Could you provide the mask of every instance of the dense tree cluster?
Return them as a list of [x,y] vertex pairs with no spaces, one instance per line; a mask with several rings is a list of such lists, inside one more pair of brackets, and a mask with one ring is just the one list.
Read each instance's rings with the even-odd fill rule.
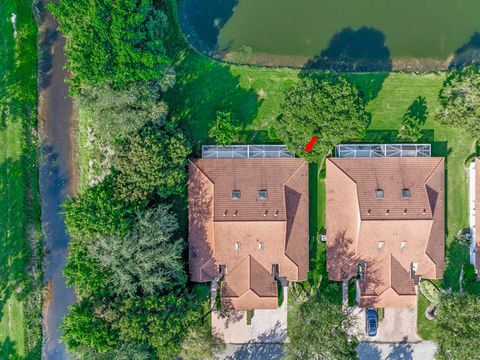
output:
[[472,65],[458,69],[453,69],[448,73],[439,97],[440,99],[441,108],[436,117],[445,125],[461,128],[465,129],[468,133],[477,138],[480,136],[480,73],[478,65]]
[[[333,73],[325,72],[316,77],[305,77],[291,89],[287,92],[282,108],[282,112],[276,122],[276,131],[278,136],[296,156],[304,157],[310,161],[317,161],[323,159],[331,150],[334,146],[347,140],[360,139],[369,122],[369,115],[365,109],[365,104],[359,89],[344,78]],[[317,136],[319,140],[311,151],[305,153],[305,146],[313,136]]]
[[438,346],[437,351],[436,358],[440,360],[455,359],[474,359],[478,358],[478,349],[480,346],[480,298],[476,295],[464,294],[445,295],[441,300],[438,309],[436,333],[436,338]]
[[108,83],[101,84],[94,86],[90,85],[82,86],[77,97],[78,103],[83,110],[87,110],[89,114],[95,121],[92,125],[96,135],[106,143],[110,143],[119,138],[125,138],[130,134],[138,131],[146,124],[150,122],[160,124],[165,122],[168,109],[167,104],[161,99],[162,89],[168,89],[171,84],[162,84],[156,81],[150,82],[137,82],[129,84],[125,87],[117,88]]
[[65,49],[67,56],[67,68],[73,75],[71,82],[74,90],[78,90],[79,85],[91,85],[109,82],[118,86],[141,80],[146,81],[158,79],[168,68],[169,60],[165,55],[163,39],[168,25],[167,17],[161,9],[156,8],[153,0],[119,0],[115,1],[107,0],[77,0],[73,2],[68,0],[61,0],[57,3],[52,2],[49,8],[60,24],[60,28],[67,38]]
[[164,126],[148,125],[115,147],[116,156],[112,159],[112,166],[115,171],[115,183],[118,195],[121,199],[129,201],[140,201],[147,198],[154,193],[164,199],[173,194],[178,194],[185,190],[187,157],[190,153],[189,147],[184,135],[171,123]]
[[170,290],[174,286],[186,284],[186,275],[183,269],[182,253],[184,246],[184,240],[175,238],[175,233],[178,229],[176,218],[169,212],[169,207],[161,204],[155,208],[147,210],[137,221],[132,231],[124,235],[113,234],[105,237],[101,236],[96,237],[87,243],[87,250],[90,258],[94,258],[103,272],[108,273],[112,291],[118,296],[133,297],[141,295],[153,296]]
[[[89,173],[89,183],[77,196],[69,198],[64,205],[65,221],[71,240],[65,273],[68,286],[75,286],[78,300],[63,321],[63,339],[68,349],[84,359],[173,359],[182,351],[187,356],[193,352],[183,340],[187,337],[206,347],[216,344],[210,334],[201,328],[205,298],[194,295],[187,283],[184,232],[178,225],[178,213],[184,215],[187,177],[186,168],[190,148],[184,133],[169,118],[165,95],[175,82],[175,73],[164,51],[164,35],[168,22],[159,2],[151,0],[90,1],[82,0],[73,2],[61,0],[50,7],[66,37],[67,68],[72,72],[71,85],[84,122],[88,127],[88,138],[83,146],[88,149],[89,161],[100,168],[101,175]],[[198,329],[194,334],[188,329]]]

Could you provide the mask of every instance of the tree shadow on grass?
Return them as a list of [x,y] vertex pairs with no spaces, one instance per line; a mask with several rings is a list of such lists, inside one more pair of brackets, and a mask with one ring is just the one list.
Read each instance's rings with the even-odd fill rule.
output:
[[23,191],[24,191],[25,179],[21,162],[12,160],[8,157],[4,162],[0,164],[0,210],[2,214],[2,220],[0,220],[0,270],[0,313],[0,321],[4,315],[4,308],[8,300],[14,296],[18,299],[23,299],[29,291],[31,285],[26,269],[30,252],[25,232],[25,219],[28,214],[25,213]]
[[412,103],[407,110],[406,115],[405,113],[404,118],[409,117],[410,117],[416,120],[422,126],[424,125],[426,121],[428,116],[428,112],[427,105],[425,97],[421,96],[418,96]]
[[475,32],[471,37],[469,41],[455,51],[455,54],[450,64],[449,65],[449,69],[458,69],[469,65],[480,64],[480,32]]
[[[36,41],[37,29],[36,25],[32,18],[31,8],[27,6],[17,6],[15,11],[18,18],[23,20],[17,23],[18,34],[17,38],[21,45],[15,47],[15,41],[13,38],[13,26],[5,36],[5,43],[0,49],[0,55],[2,59],[0,66],[0,77],[2,80],[0,88],[0,129],[5,128],[7,119],[11,121],[27,121],[31,125],[36,122],[37,88],[36,80],[37,54]],[[2,6],[0,4],[0,10],[4,10]]]
[[17,354],[16,344],[15,342],[11,340],[9,336],[7,336],[4,341],[0,343],[0,358],[3,359],[15,360],[19,360],[22,358]]
[[[362,143],[368,143],[372,144],[374,143],[379,144],[394,143],[402,143],[398,139],[398,130],[367,130],[363,138],[357,142]],[[433,149],[434,139],[434,129],[426,129],[421,131],[421,137],[418,143],[431,143]]]
[[208,135],[211,124],[215,118],[217,111],[230,111],[244,129],[256,116],[261,102],[256,92],[252,89],[246,89],[240,86],[240,80],[238,75],[232,75],[230,66],[213,61],[192,51],[188,51],[186,55],[176,68],[179,81],[167,95],[167,101],[171,107],[173,121],[179,122],[194,145],[194,150],[198,155],[201,144],[213,142]]
[[361,90],[363,97],[364,101],[367,103],[375,98],[381,90],[384,82],[389,75],[389,72],[380,72],[358,73],[351,73],[343,73],[343,76],[351,83],[357,86]]
[[446,254],[446,264],[444,272],[444,289],[450,289],[454,292],[459,292],[459,281],[462,265],[469,263],[469,249],[468,244],[461,241],[455,239],[447,245]]

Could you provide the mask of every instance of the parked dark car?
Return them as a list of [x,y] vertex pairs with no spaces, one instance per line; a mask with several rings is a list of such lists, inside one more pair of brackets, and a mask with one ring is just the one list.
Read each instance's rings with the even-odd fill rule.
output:
[[370,336],[376,336],[377,332],[378,323],[377,310],[373,308],[367,308],[366,311],[366,333]]

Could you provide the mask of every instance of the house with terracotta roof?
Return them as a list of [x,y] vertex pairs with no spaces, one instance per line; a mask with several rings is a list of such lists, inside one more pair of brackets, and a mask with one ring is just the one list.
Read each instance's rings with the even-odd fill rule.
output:
[[259,147],[249,147],[244,152],[235,148],[231,153],[223,149],[204,153],[204,158],[189,160],[189,270],[192,282],[208,282],[222,277],[220,294],[223,304],[238,310],[261,309],[275,309],[278,305],[277,278],[285,278],[289,281],[301,281],[306,279],[309,265],[308,222],[308,165],[305,160],[296,158],[289,154],[267,150],[257,151]]
[[394,146],[390,152],[384,145],[367,145],[371,148],[359,146],[361,152],[337,152],[342,157],[328,158],[326,162],[326,202],[327,270],[332,281],[344,281],[358,276],[359,307],[414,307],[417,301],[418,282],[420,278],[437,279],[443,278],[445,233],[444,224],[444,158],[430,157],[429,152],[417,152],[405,145]]

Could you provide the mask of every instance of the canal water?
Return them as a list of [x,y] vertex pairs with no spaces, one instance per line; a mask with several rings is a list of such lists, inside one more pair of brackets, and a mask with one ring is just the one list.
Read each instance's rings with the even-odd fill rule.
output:
[[69,194],[74,194],[76,189],[73,139],[72,134],[74,117],[72,101],[68,94],[68,86],[64,83],[68,75],[64,68],[66,59],[63,49],[65,41],[62,35],[57,30],[58,25],[51,15],[45,8],[46,1],[40,1],[39,6],[42,25],[40,39],[41,54],[39,68],[39,89],[40,93],[39,112],[39,125],[43,141],[41,149],[42,153],[42,164],[40,170],[40,191],[42,202],[42,224],[45,240],[44,275],[48,290],[45,300],[43,316],[44,339],[43,348],[43,359],[54,360],[62,360],[70,357],[66,350],[65,345],[58,340],[61,334],[59,326],[70,305],[76,301],[74,289],[66,287],[63,272],[65,266],[68,249],[69,237],[66,231],[61,205]]

